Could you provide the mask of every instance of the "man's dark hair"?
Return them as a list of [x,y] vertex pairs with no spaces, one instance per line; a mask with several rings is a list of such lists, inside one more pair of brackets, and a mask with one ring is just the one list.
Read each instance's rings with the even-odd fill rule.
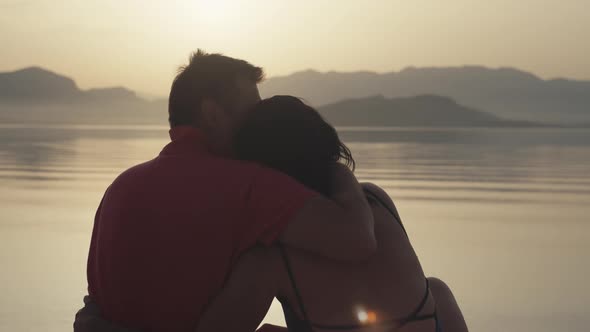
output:
[[307,105],[297,98],[289,96],[276,96],[262,101],[248,113],[236,132],[233,143],[235,155],[238,159],[253,161],[282,172],[292,177],[312,189],[324,195],[330,196],[332,189],[332,179],[335,163],[340,162],[354,169],[355,163],[350,151],[339,138],[336,129],[325,121],[315,109]]
[[203,100],[209,98],[230,109],[235,101],[235,97],[238,92],[237,85],[237,79],[251,80],[254,84],[263,81],[264,75],[262,68],[254,66],[243,60],[236,59],[219,54],[209,54],[200,49],[191,55],[188,65],[181,67],[173,82],[169,97],[169,120],[170,126],[187,125],[194,123],[194,112],[198,112]]

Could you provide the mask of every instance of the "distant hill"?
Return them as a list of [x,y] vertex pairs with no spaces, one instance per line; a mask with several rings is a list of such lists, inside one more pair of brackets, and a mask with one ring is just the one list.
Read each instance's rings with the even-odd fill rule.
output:
[[38,67],[31,67],[25,69],[4,73],[0,73],[0,99],[8,101],[29,101],[62,100],[70,100],[79,98],[82,94],[72,79],[51,72]]
[[290,94],[302,97],[315,106],[320,106],[351,98],[360,98],[377,95],[382,95],[389,98],[398,97],[407,97],[426,94],[447,96],[466,106],[485,111],[504,118],[511,119],[573,124],[590,122],[590,81],[578,81],[563,79],[543,80],[529,73],[509,68],[492,69],[475,66],[444,68],[407,68],[399,72],[380,74],[369,72],[351,72],[347,73],[331,72],[323,73],[311,70],[296,73],[288,76],[271,78],[261,85],[261,95],[268,96],[279,94]]
[[135,102],[140,101],[134,92],[125,88],[121,87],[97,88],[84,91],[79,89],[75,81],[70,78],[60,75],[39,67],[30,67],[12,72],[0,73],[0,100],[16,102],[27,102],[31,103],[42,102],[65,103],[86,102],[100,100]]
[[535,124],[522,121],[504,120],[496,116],[459,105],[453,99],[432,95],[424,95],[415,97],[399,98],[386,98],[382,96],[377,96],[355,99],[351,99],[323,106],[318,109],[325,118],[334,125],[339,126],[421,126],[430,127],[453,126],[459,127],[468,126],[483,126],[487,127],[508,126],[530,126]]
[[98,88],[82,91],[72,79],[38,67],[31,67],[12,72],[0,73],[0,121],[7,123],[73,123],[128,124],[132,123],[145,124],[167,124],[167,104],[165,100],[149,101],[138,97],[134,91],[121,87]]

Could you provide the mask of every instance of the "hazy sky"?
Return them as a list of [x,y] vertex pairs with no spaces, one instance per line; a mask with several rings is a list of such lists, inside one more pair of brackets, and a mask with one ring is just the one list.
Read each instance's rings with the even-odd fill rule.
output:
[[545,78],[556,77],[590,79],[590,17],[587,0],[338,0],[168,0],[164,1],[116,0],[34,0],[30,1],[0,0],[0,72],[32,65],[39,65],[74,78],[82,88],[121,85],[149,94],[166,95],[177,67],[186,62],[189,53],[197,48],[243,58],[266,69],[268,76],[282,75],[309,68],[340,71],[367,70],[382,72],[399,70],[407,66],[451,66],[467,64],[479,64],[492,67],[509,66],[524,69]]

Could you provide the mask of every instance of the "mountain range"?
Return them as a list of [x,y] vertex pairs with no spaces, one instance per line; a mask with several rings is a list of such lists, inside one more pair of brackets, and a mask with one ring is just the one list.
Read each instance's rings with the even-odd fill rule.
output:
[[410,67],[400,71],[382,74],[371,72],[352,72],[346,73],[332,72],[302,71],[288,76],[269,78],[261,87],[262,95],[289,94],[302,97],[315,106],[330,104],[345,99],[382,95],[389,98],[406,97],[428,94],[450,97],[465,106],[487,112],[506,119],[548,122],[567,124],[590,123],[590,81],[580,81],[564,79],[544,80],[530,73],[510,68],[493,69],[477,66],[443,68],[418,68]]
[[[260,86],[261,95],[290,94],[301,97],[316,107],[332,123],[339,126],[530,126],[536,123],[578,124],[582,122],[590,123],[590,82],[565,80],[542,80],[530,74],[512,69],[489,69],[482,67],[463,67],[459,68],[409,68],[397,73],[380,74],[368,72],[346,73],[306,71],[282,77],[270,78]],[[140,97],[134,91],[121,87],[81,90],[74,80],[39,67],[32,67],[10,72],[0,73],[0,121],[4,123],[73,123],[96,124],[167,124],[167,99],[150,101]]]

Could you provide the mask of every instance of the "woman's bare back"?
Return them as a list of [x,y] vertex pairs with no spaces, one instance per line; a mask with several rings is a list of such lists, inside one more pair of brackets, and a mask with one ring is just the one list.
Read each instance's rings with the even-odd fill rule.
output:
[[[354,325],[370,323],[362,330],[377,331],[386,327],[391,331],[391,325],[380,325],[409,317],[419,306],[427,294],[427,302],[418,314],[423,315],[432,314],[436,309],[432,298],[427,292],[426,280],[418,259],[401,224],[391,212],[395,207],[384,191],[374,185],[366,184],[366,188],[379,199],[371,203],[375,221],[375,232],[379,246],[377,252],[370,260],[361,263],[337,262],[296,250],[286,250],[296,284],[309,319],[313,323],[323,325]],[[280,280],[280,291],[284,300],[290,303],[292,308],[301,319],[302,315],[291,281],[286,273]],[[402,329],[406,331],[433,331],[434,321],[417,323],[409,323]],[[338,230],[334,230],[334,237],[338,237]]]

